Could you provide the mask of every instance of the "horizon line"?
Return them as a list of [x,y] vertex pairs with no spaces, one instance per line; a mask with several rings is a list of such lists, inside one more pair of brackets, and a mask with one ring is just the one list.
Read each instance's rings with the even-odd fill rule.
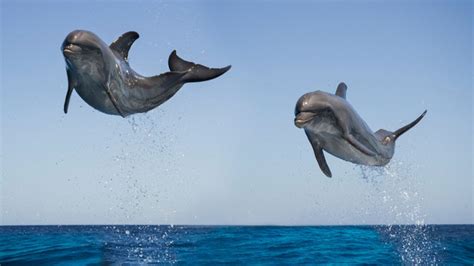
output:
[[0,227],[13,227],[42,226],[105,226],[157,226],[180,227],[332,227],[355,226],[365,226],[369,227],[374,226],[427,226],[452,225],[458,226],[463,225],[474,225],[474,223],[438,223],[422,224],[408,223],[386,224],[317,224],[299,224],[292,225],[276,224],[153,224],[148,224],[4,224],[0,225]]

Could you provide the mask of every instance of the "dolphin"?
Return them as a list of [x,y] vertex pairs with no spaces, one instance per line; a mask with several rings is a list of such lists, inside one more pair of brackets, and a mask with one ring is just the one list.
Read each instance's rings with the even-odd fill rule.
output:
[[346,99],[347,86],[342,81],[338,86],[335,94],[319,91],[312,92],[302,95],[297,102],[295,109],[295,117],[294,122],[296,127],[303,128],[313,149],[317,161],[322,172],[328,177],[332,177],[332,174],[326,161],[323,150],[341,159],[357,164],[373,166],[383,166],[387,164],[393,156],[395,148],[395,140],[418,123],[423,118],[427,111],[426,110],[414,121],[393,132],[383,129],[381,129],[373,133],[369,127],[349,103]]
[[118,115],[125,117],[132,114],[146,112],[157,107],[175,95],[185,83],[205,81],[216,78],[228,71],[232,66],[221,68],[212,68],[186,61],[177,56],[174,50],[169,57],[168,64],[171,71],[156,76],[148,77],[141,76],[130,67],[128,60],[128,56],[131,45],[139,38],[139,33],[132,31],[126,32],[109,46],[94,33],[84,30],[75,30],[68,34],[61,47],[66,63],[66,69],[68,80],[68,87],[64,105],[64,112],[67,113],[71,95],[74,89],[84,101],[94,108],[104,113],[112,115]]

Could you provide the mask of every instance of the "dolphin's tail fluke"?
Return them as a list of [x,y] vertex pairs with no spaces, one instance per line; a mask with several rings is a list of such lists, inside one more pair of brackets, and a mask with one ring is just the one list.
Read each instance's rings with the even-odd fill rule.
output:
[[396,139],[407,131],[413,127],[419,122],[420,122],[423,117],[424,117],[427,112],[427,110],[425,110],[417,119],[405,126],[397,130],[393,133],[395,135],[395,139]]
[[182,77],[183,82],[197,82],[209,80],[216,78],[228,71],[231,67],[230,65],[226,67],[222,68],[211,68],[198,64],[191,62],[186,61],[177,56],[176,51],[173,51],[169,57],[168,64],[171,71],[175,71],[180,72],[187,71],[188,73]]

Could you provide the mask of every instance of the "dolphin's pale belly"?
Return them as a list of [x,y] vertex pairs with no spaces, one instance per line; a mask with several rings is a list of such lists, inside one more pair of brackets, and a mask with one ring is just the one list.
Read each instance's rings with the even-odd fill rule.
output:
[[[114,75],[112,79],[107,83],[109,87],[102,85],[97,81],[91,79],[84,75],[81,79],[80,85],[76,87],[76,90],[82,99],[94,108],[105,113],[115,115],[122,115],[126,116],[132,114],[146,112],[161,104],[173,96],[182,86],[182,84],[178,84],[173,87],[164,89],[156,88],[141,88],[137,86],[133,87],[127,85],[134,85],[122,81],[121,75]],[[114,97],[115,105],[110,97]],[[116,109],[119,108],[120,112]]]
[[102,112],[109,114],[116,115],[120,115],[115,107],[111,101],[110,97],[108,95],[105,87],[99,84],[95,81],[85,78],[83,78],[81,84],[75,88],[80,97],[87,103],[94,108]]
[[356,148],[344,138],[341,128],[336,125],[332,119],[323,119],[315,123],[312,123],[308,129],[317,139],[323,149],[324,150],[333,155],[344,160],[358,164],[376,166],[382,166],[390,161],[378,155],[374,156],[370,156],[362,152]]

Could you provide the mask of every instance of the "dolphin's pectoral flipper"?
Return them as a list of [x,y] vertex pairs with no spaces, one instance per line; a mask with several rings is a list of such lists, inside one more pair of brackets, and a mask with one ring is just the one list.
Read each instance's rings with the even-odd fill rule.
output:
[[314,138],[311,137],[309,132],[305,130],[305,132],[311,144],[317,161],[320,168],[324,174],[328,177],[332,177],[332,174],[328,165],[327,164],[323,151],[322,147],[317,142]]
[[346,85],[344,82],[341,82],[337,87],[335,95],[336,95],[345,99],[346,97],[347,86]]
[[344,138],[357,149],[363,153],[370,156],[374,156],[377,154],[371,150],[364,145],[351,134],[349,133],[344,135]]
[[68,84],[68,88],[67,93],[65,98],[64,107],[64,113],[67,113],[68,111],[68,107],[70,100],[71,95],[74,88],[74,84],[72,76],[69,69],[67,69]]
[[133,44],[135,40],[139,38],[139,34],[137,32],[131,31],[130,32],[126,32],[110,45],[110,48],[114,51],[118,53],[125,61],[128,61],[128,55],[131,45]]
[[176,51],[173,51],[169,57],[168,64],[171,71],[187,71],[188,73],[183,78],[183,82],[197,82],[204,81],[216,78],[228,71],[231,67],[230,65],[226,67],[222,68],[211,68],[198,64],[184,60],[177,56]]
[[68,107],[70,100],[70,98],[72,94],[72,92],[74,88],[72,87],[68,87],[67,93],[65,98],[64,109],[64,113],[67,113],[68,111]]
[[117,111],[120,115],[121,116],[124,118],[126,117],[125,113],[121,110],[117,101],[113,95],[112,93],[109,85],[105,85],[103,86],[110,100]]

